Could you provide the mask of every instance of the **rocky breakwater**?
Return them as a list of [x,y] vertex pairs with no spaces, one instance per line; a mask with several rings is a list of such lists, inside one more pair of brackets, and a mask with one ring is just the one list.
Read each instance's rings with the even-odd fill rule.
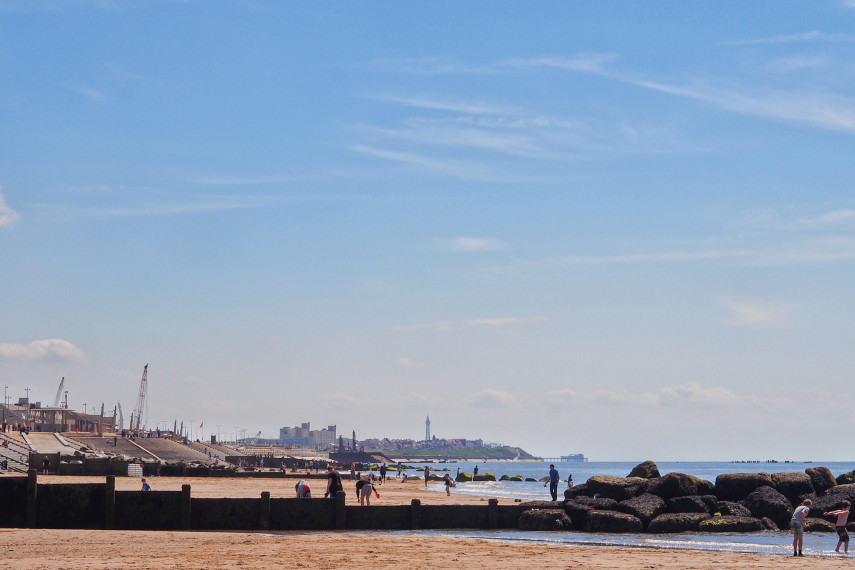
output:
[[[813,503],[807,525],[807,531],[834,531],[833,521],[822,513],[840,508],[845,500],[855,503],[855,472],[841,474],[836,479],[826,467],[809,468],[803,473],[740,473],[719,475],[714,483],[681,473],[671,473],[661,476],[655,462],[647,461],[635,467],[627,477],[593,476],[585,483],[565,491],[565,499],[562,503],[534,502],[522,504],[528,510],[520,520],[521,530],[576,530],[590,532],[674,533],[681,532],[749,532],[767,530],[786,530],[795,507],[808,497]],[[846,527],[855,532],[855,509]]]

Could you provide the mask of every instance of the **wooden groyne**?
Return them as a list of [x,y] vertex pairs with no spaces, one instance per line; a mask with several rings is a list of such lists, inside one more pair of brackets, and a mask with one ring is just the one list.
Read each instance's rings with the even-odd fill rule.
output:
[[208,530],[231,531],[342,530],[484,529],[517,528],[523,507],[519,505],[499,505],[496,499],[488,500],[486,505],[424,505],[416,498],[408,505],[362,507],[345,505],[344,492],[331,499],[270,498],[270,492],[262,492],[260,498],[192,498],[190,485],[183,485],[181,491],[116,491],[115,476],[107,476],[104,483],[39,484],[37,472],[31,469],[25,477],[0,477],[0,527],[141,530]]

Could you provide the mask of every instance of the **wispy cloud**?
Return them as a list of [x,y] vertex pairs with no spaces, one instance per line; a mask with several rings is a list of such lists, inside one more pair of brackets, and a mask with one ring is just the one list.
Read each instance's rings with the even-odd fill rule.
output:
[[96,89],[87,86],[64,82],[58,83],[61,88],[86,98],[93,102],[102,103],[106,101],[104,94]]
[[772,302],[748,302],[724,301],[723,304],[731,313],[720,321],[725,324],[741,328],[760,330],[780,330],[792,327],[791,315],[794,309],[789,305]]
[[507,409],[515,407],[519,400],[516,396],[507,391],[495,389],[484,389],[468,396],[467,400],[470,405],[491,408]]
[[20,216],[17,212],[7,205],[2,188],[0,186],[0,228],[11,228],[16,223]]
[[538,316],[536,317],[504,317],[450,321],[443,321],[396,326],[393,330],[399,331],[421,329],[430,329],[440,331],[447,331],[455,329],[474,327],[493,327],[497,328],[529,323],[536,322],[543,322],[547,320],[545,317]]
[[443,249],[452,251],[469,253],[495,251],[502,249],[503,245],[501,241],[492,238],[457,237],[446,240],[441,240],[440,244]]
[[47,339],[34,341],[28,344],[14,343],[0,343],[0,358],[11,360],[38,361],[64,360],[81,362],[86,359],[85,354],[70,342],[62,339]]
[[809,69],[823,69],[829,67],[830,63],[829,58],[825,56],[793,56],[776,59],[767,66],[774,71],[787,73]]
[[189,202],[187,203],[159,204],[144,204],[121,207],[84,207],[68,205],[37,205],[33,207],[63,218],[80,219],[113,219],[117,218],[174,215],[201,213],[250,208],[258,204],[227,202]]
[[838,33],[830,34],[814,30],[798,33],[772,36],[764,38],[759,38],[731,41],[724,45],[754,45],[817,42],[850,43],[855,42],[855,34],[844,34]]
[[[714,408],[752,406],[762,401],[754,395],[739,395],[723,387],[705,387],[693,381],[681,384],[661,387],[655,390],[639,391],[623,388],[604,390],[578,390],[566,389],[546,392],[545,399],[555,405],[569,404],[575,407],[602,406],[623,406],[637,408],[663,408],[674,409],[684,405]],[[777,406],[777,400],[769,403]]]
[[390,95],[375,95],[367,97],[376,100],[405,106],[415,108],[455,112],[472,115],[502,115],[510,113],[511,109],[493,104],[487,103],[475,103],[457,100],[423,97],[406,97]]
[[547,56],[528,58],[516,58],[506,60],[497,64],[498,67],[518,68],[533,67],[540,67],[553,68],[561,70],[591,73],[605,73],[607,65],[616,61],[617,57],[612,54],[584,53],[571,56]]

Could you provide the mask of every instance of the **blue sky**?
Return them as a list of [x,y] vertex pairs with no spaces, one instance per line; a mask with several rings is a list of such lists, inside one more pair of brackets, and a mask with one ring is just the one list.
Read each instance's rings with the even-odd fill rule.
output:
[[425,413],[439,437],[481,437],[551,456],[579,451],[598,460],[850,459],[840,433],[850,428],[855,260],[855,32],[855,1],[541,2],[320,3],[152,1],[0,1],[0,375],[9,395],[51,403],[64,375],[71,407],[133,408],[143,364],[149,363],[148,423],[204,423],[204,436],[242,431],[277,435],[279,427],[307,422],[361,437],[423,437]]

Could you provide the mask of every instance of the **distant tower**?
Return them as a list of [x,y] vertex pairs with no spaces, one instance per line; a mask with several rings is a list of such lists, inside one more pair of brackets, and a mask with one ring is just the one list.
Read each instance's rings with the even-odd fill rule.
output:
[[425,422],[426,426],[426,430],[425,441],[430,441],[431,437],[430,430],[430,422],[429,415],[428,415]]

